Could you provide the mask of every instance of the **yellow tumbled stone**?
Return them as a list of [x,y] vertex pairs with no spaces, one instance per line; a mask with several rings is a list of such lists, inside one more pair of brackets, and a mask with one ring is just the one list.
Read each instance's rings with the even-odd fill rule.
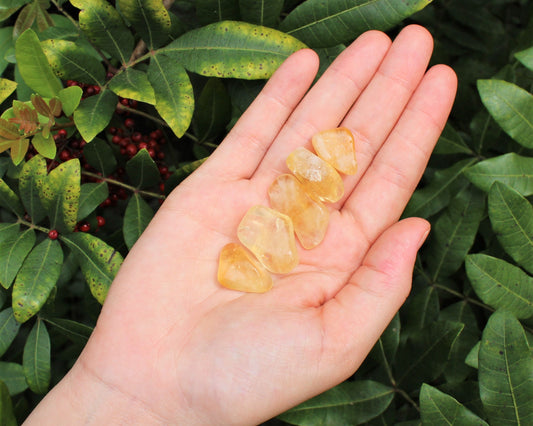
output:
[[329,212],[323,203],[308,196],[303,186],[294,175],[284,174],[278,177],[271,185],[268,192],[271,205],[274,209],[290,217],[292,220],[295,232],[302,246],[307,249],[311,249],[317,246],[324,238],[329,222]]
[[241,221],[238,227],[237,236],[241,243],[253,253],[265,268],[274,273],[288,273],[298,265],[298,257],[294,233],[294,228],[291,219],[287,216],[273,209],[263,206],[258,205],[250,208]]
[[288,157],[286,161],[288,167],[291,171],[300,181],[308,194],[323,201],[330,202],[336,202],[341,198],[344,192],[344,186],[341,178],[339,174],[332,166],[322,159],[305,148],[301,147],[293,151]]
[[316,134],[312,137],[312,144],[318,156],[333,166],[337,170],[348,175],[354,175],[357,171],[357,167],[355,151],[355,142],[352,134],[347,128],[339,128],[323,131]]
[[272,278],[266,269],[259,263],[255,257],[239,244],[231,243],[224,246],[220,254],[218,272],[217,277],[220,284],[225,287],[234,290],[249,292],[262,293],[268,291],[273,285]]

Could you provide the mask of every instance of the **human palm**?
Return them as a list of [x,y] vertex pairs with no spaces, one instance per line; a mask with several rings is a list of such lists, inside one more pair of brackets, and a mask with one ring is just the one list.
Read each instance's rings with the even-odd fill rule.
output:
[[[418,26],[404,28],[393,44],[382,32],[367,32],[346,49],[307,94],[318,66],[315,54],[307,49],[296,53],[283,64],[218,149],[211,157],[170,195],[126,259],[111,288],[94,333],[70,376],[85,375],[144,410],[154,422],[166,424],[254,424],[269,418],[349,377],[364,359],[409,292],[415,255],[430,228],[426,221],[413,218],[397,221],[417,184],[449,112],[455,92],[455,76],[449,68],[438,65],[425,72],[432,49],[431,35]],[[315,132],[340,126],[348,127],[355,135],[359,172],[354,176],[344,177],[345,195],[339,202],[330,205],[331,218],[325,240],[313,250],[299,249],[300,263],[292,273],[274,276],[274,288],[265,294],[242,293],[221,287],[216,280],[219,252],[225,244],[236,241],[237,225],[251,205],[268,205],[267,188],[279,174],[286,173],[285,158],[298,146],[310,146],[310,138]]]

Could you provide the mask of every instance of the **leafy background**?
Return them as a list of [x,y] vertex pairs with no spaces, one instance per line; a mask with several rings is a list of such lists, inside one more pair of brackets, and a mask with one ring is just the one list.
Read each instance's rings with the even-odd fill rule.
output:
[[319,52],[322,71],[354,38],[367,29],[381,29],[393,36],[407,23],[425,25],[435,37],[434,62],[451,64],[459,76],[458,96],[449,121],[420,184],[403,215],[429,218],[433,231],[417,260],[412,293],[356,374],[346,382],[265,423],[271,425],[431,424],[492,425],[533,424],[533,361],[531,349],[533,325],[533,78],[533,3],[527,0],[356,0],[352,1],[246,0],[146,1],[124,0],[2,0],[0,12],[0,423],[19,424],[73,363],[90,335],[114,273],[167,194],[211,153],[259,91],[265,80],[290,53],[307,45]]

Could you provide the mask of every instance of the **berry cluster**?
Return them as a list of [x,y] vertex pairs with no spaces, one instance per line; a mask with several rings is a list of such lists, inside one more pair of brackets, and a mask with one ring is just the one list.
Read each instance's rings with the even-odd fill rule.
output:
[[95,95],[100,93],[101,89],[102,88],[98,85],[94,85],[83,83],[78,82],[73,80],[67,80],[66,84],[68,88],[69,87],[76,86],[80,87],[83,91],[82,99],[86,99],[84,98]]

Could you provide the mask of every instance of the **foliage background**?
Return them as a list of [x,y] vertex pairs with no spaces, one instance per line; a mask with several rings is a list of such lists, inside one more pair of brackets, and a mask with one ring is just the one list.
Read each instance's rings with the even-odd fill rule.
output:
[[[433,231],[417,260],[412,294],[357,373],[341,385],[266,423],[274,425],[367,424],[533,424],[533,359],[531,353],[533,322],[533,150],[533,3],[527,0],[343,1],[297,1],[196,0],[165,2],[171,15],[162,10],[162,1],[141,2],[148,20],[139,19],[137,1],[78,0],[74,1],[6,0],[0,6],[0,146],[0,359],[0,424],[20,423],[45,393],[71,367],[93,328],[105,293],[118,266],[170,190],[199,165],[219,143],[284,57],[305,44],[319,52],[322,71],[355,36],[369,28],[385,29],[392,37],[405,25],[414,22],[426,26],[436,38],[433,62],[450,64],[459,75],[459,90],[454,109],[421,183],[404,213],[429,218]],[[112,47],[94,20],[99,13],[117,29],[111,35],[119,47]],[[208,56],[197,53],[216,38],[232,52],[221,57],[215,47]],[[240,49],[243,45],[268,53],[247,57]],[[97,262],[100,255],[114,260],[107,269]],[[63,114],[58,113],[53,96],[60,98]],[[77,188],[78,194],[68,194],[68,188]],[[276,33],[256,24],[280,30]],[[58,230],[58,239],[48,232]]]

